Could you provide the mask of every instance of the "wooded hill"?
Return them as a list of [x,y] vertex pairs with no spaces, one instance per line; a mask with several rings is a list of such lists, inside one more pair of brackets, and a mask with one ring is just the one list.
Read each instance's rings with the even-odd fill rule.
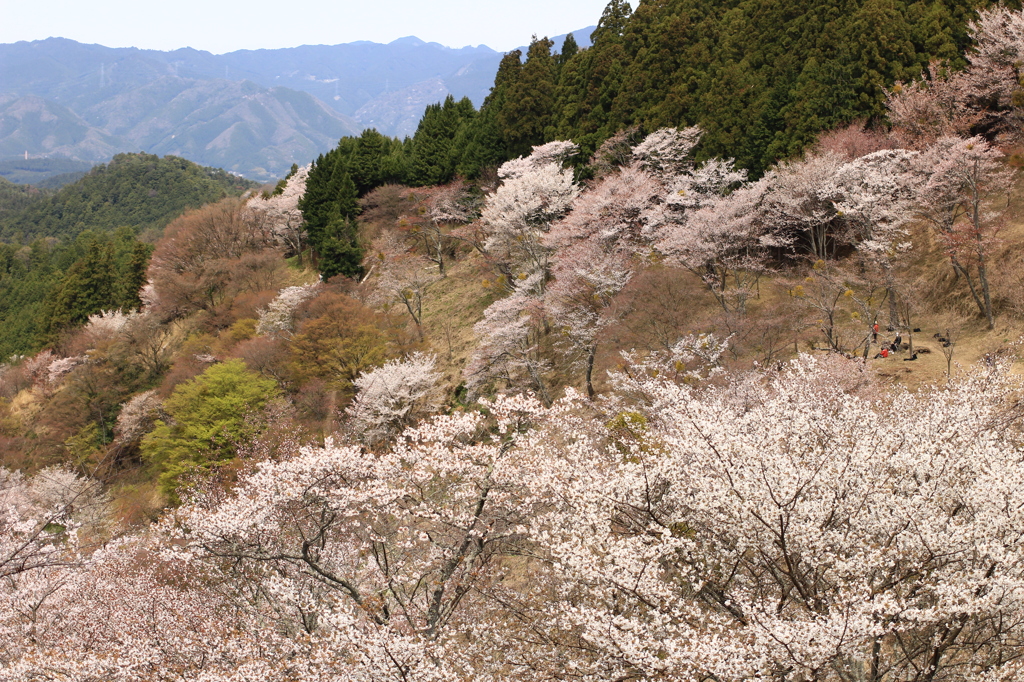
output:
[[175,217],[184,211],[256,187],[256,183],[218,169],[205,168],[184,159],[139,153],[117,155],[110,163],[97,166],[79,181],[63,187],[53,195],[9,216],[0,223],[0,237],[6,241],[24,242],[39,237],[73,238],[83,230],[110,230],[129,225],[139,234],[151,229],[157,234]]
[[53,192],[40,192],[30,187],[0,181],[0,233],[7,243],[0,244],[0,356],[29,353],[58,339],[63,330],[82,324],[88,316],[109,309],[132,309],[141,305],[137,294],[145,282],[151,241],[160,235],[164,227],[184,211],[230,196],[236,196],[255,184],[217,169],[204,168],[183,159],[142,154],[122,154],[106,165],[98,166],[80,180]]

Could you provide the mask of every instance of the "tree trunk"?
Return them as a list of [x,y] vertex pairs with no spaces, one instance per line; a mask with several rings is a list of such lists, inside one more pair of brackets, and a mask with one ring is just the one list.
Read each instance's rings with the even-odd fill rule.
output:
[[951,256],[951,261],[955,271],[958,276],[963,276],[967,283],[973,299],[978,307],[980,313],[988,317],[984,303],[978,293],[973,280],[967,271],[959,262],[956,258]]
[[899,325],[899,314],[898,312],[895,291],[892,287],[888,287],[886,291],[886,295],[888,299],[889,315],[889,325],[898,331]]
[[410,315],[414,321],[417,331],[419,340],[422,342],[424,338],[420,317],[421,315],[421,300],[416,301],[415,310],[411,299],[403,295],[402,298]]
[[595,396],[595,393],[592,382],[592,376],[596,353],[597,346],[596,342],[590,346],[586,362],[585,377],[585,385],[588,398],[592,400]]
[[984,306],[984,311],[987,321],[989,330],[994,329],[994,319],[989,284],[987,278],[987,273],[984,259],[979,253],[978,271],[979,281],[982,291]]

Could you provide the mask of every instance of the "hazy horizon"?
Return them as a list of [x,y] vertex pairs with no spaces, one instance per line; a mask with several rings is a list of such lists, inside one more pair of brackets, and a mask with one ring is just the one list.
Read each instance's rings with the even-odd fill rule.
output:
[[0,24],[0,43],[64,38],[87,44],[168,51],[188,48],[220,54],[242,50],[294,48],[304,45],[332,45],[362,41],[386,44],[409,36],[455,48],[482,45],[502,53],[528,43],[532,35],[559,35],[597,24],[607,0],[568,0],[558,3],[527,0],[514,4],[475,0],[449,0],[429,5],[408,0],[382,0],[371,6],[351,3],[329,3],[322,0],[294,0],[283,12],[281,3],[257,0],[239,11],[237,4],[217,0],[183,0],[175,5],[149,6],[141,13],[136,3],[125,0],[103,0],[91,3],[58,0],[45,6],[23,4],[5,8],[6,21]]

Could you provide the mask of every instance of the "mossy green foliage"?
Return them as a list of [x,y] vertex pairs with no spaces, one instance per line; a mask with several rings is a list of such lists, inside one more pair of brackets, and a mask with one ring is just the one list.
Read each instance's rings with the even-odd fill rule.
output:
[[211,367],[195,378],[176,387],[163,406],[171,421],[158,421],[155,429],[143,439],[141,449],[142,458],[157,470],[161,489],[174,504],[179,501],[176,490],[186,477],[200,477],[235,457],[239,444],[251,443],[264,427],[263,408],[280,393],[276,382],[247,369],[244,361],[236,359]]
[[26,242],[41,236],[72,238],[86,230],[112,230],[125,225],[131,226],[138,234],[147,230],[160,230],[184,211],[255,187],[256,183],[231,175],[220,169],[204,168],[184,159],[172,156],[160,157],[144,153],[116,155],[110,163],[96,167],[80,180],[64,187],[51,196],[0,219],[0,237],[5,241]]

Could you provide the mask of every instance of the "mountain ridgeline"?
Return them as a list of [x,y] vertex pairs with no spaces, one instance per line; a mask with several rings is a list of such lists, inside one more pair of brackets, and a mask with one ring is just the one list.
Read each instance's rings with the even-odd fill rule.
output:
[[[454,49],[408,36],[386,45],[363,41],[351,44],[307,46],[273,50],[245,50],[219,55],[188,48],[168,52],[88,45],[60,38],[0,45],[0,159],[24,156],[83,160],[96,164],[119,152],[136,151],[185,157],[203,165],[216,166],[265,182],[281,177],[294,161],[301,163],[330,148],[341,137],[371,126],[389,135],[407,136],[413,132],[425,106],[452,93],[458,98],[467,96],[478,105],[483,101],[502,54],[484,46]],[[0,175],[6,176],[4,163],[0,160]]]

